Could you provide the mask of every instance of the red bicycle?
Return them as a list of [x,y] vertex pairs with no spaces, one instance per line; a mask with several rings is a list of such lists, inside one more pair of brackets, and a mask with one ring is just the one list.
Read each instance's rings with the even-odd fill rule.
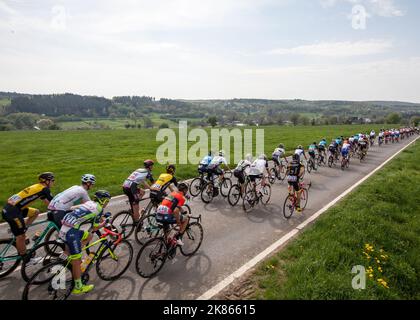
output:
[[[285,218],[288,219],[292,216],[295,211],[297,207],[297,192],[293,190],[293,187],[289,185],[289,193],[285,200],[283,208],[283,213]],[[306,208],[308,199],[308,193],[311,186],[311,182],[306,186],[304,182],[299,182],[300,190],[298,191],[300,194],[300,207],[303,211]]]

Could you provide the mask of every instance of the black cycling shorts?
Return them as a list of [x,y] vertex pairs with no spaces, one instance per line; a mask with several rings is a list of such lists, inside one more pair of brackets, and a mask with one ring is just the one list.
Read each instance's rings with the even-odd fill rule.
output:
[[234,175],[238,180],[239,183],[242,184],[245,182],[245,176],[243,170],[234,170]]
[[291,186],[293,186],[294,190],[297,192],[300,190],[299,181],[294,181],[296,182],[289,182],[287,183]]
[[24,219],[27,215],[28,210],[21,210],[18,208],[14,206],[7,204],[6,204],[3,209],[2,211],[4,220],[9,224],[11,231],[15,237],[25,234],[27,228],[26,227]]
[[123,191],[125,195],[127,195],[131,204],[138,204],[140,201],[140,196],[137,184],[133,183],[132,183],[130,187],[123,187]]

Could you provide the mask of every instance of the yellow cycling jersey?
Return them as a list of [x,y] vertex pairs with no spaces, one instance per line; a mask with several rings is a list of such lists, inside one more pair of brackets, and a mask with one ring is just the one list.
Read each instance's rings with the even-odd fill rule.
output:
[[8,200],[8,204],[16,207],[20,209],[26,208],[31,203],[39,198],[42,199],[52,200],[53,196],[52,196],[49,188],[39,183],[38,183],[24,189],[18,193],[12,196]]
[[159,176],[159,177],[151,187],[151,190],[158,191],[163,191],[168,186],[172,183],[177,184],[176,178],[171,174],[165,173],[164,173]]

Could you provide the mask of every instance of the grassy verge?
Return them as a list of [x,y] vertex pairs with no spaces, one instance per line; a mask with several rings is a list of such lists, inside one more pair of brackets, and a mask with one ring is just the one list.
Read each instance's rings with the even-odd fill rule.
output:
[[[383,169],[375,175],[344,200],[324,214],[314,225],[279,253],[261,264],[249,280],[255,290],[251,297],[255,299],[420,299],[420,162],[420,143],[416,144],[406,150]],[[373,271],[367,272],[366,290],[353,290],[351,279],[357,275],[350,272],[355,265],[364,266],[368,271],[371,266]]]
[[[109,190],[114,195],[121,194],[121,185],[124,179],[135,169],[142,166],[143,160],[148,158],[155,159],[157,148],[162,144],[156,140],[157,129],[141,129],[137,130],[97,130],[75,131],[22,131],[0,132],[0,170],[2,174],[2,182],[0,188],[0,208],[8,197],[35,182],[37,174],[44,171],[52,171],[57,175],[56,184],[52,191],[55,194],[74,184],[78,184],[81,175],[85,173],[94,173],[98,180],[97,187]],[[332,126],[264,127],[265,133],[265,152],[269,155],[280,142],[284,143],[289,153],[299,144],[308,145],[314,140],[319,140],[324,137],[331,139],[339,135],[347,135],[362,131],[365,132],[373,128],[377,131],[382,125],[342,125]],[[192,177],[196,175],[197,164],[178,165],[176,176],[182,179]],[[155,169],[155,175],[164,170],[164,165],[157,165]]]

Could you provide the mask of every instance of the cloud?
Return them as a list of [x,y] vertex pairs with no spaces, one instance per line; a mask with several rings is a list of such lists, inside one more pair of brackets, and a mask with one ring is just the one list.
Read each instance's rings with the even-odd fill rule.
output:
[[348,41],[344,42],[326,42],[315,44],[298,46],[293,48],[279,48],[267,51],[265,54],[274,55],[296,55],[311,56],[334,57],[347,57],[369,55],[377,54],[385,52],[392,47],[392,42],[380,40],[371,40],[369,41],[362,41],[352,42]]
[[345,3],[354,5],[359,4],[365,6],[367,10],[370,15],[375,15],[383,17],[398,17],[406,15],[402,10],[398,8],[394,1],[395,0],[320,0],[320,3],[323,8],[329,8],[334,6],[340,3]]

